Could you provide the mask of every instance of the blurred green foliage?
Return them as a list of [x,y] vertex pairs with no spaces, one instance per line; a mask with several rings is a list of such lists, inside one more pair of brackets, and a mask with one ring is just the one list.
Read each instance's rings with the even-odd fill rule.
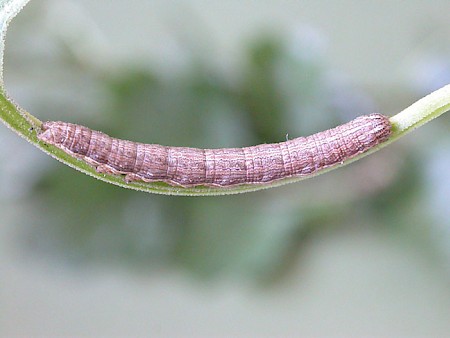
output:
[[[410,222],[428,222],[422,208],[417,208],[422,176],[417,157],[404,151],[395,153],[387,149],[375,156],[343,169],[318,178],[286,187],[236,196],[186,198],[150,195],[127,190],[102,183],[55,162],[35,187],[31,199],[35,215],[25,235],[27,247],[34,251],[40,251],[75,264],[118,264],[147,270],[165,266],[180,267],[199,277],[215,278],[226,275],[235,275],[261,281],[273,281],[289,271],[289,265],[316,233],[349,227],[378,227],[380,231],[415,231]],[[349,120],[358,114],[368,113],[373,110],[372,99],[360,90],[334,77],[319,51],[301,52],[301,40],[294,50],[285,39],[275,36],[261,36],[249,44],[243,68],[239,70],[240,76],[231,81],[217,71],[208,60],[194,58],[190,66],[175,76],[165,76],[147,69],[119,69],[110,74],[101,74],[103,90],[108,93],[109,99],[102,113],[102,122],[87,119],[75,121],[114,136],[143,142],[169,145],[203,147],[237,147],[260,143],[283,141],[287,137],[310,134]]]

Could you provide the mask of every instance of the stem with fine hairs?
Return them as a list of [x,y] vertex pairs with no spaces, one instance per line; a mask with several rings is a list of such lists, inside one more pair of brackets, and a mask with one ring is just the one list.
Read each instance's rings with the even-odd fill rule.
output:
[[[32,144],[56,159],[73,168],[100,180],[126,188],[152,193],[171,195],[198,196],[226,195],[254,191],[299,181],[312,176],[289,178],[281,180],[268,184],[235,186],[230,188],[206,187],[193,187],[185,188],[171,186],[165,183],[157,182],[153,183],[135,182],[126,183],[122,177],[99,173],[86,163],[77,159],[63,151],[53,146],[43,147],[37,137],[37,133],[42,125],[41,121],[23,109],[9,98],[6,92],[3,80],[3,64],[5,45],[5,40],[8,24],[17,13],[27,4],[29,0],[0,0],[0,106],[0,118],[5,125]],[[346,165],[362,158],[390,144],[415,129],[450,110],[450,85],[446,85],[416,102],[396,115],[390,118],[393,133],[389,140],[373,148],[367,152],[359,155],[339,165],[320,171],[324,173]]]

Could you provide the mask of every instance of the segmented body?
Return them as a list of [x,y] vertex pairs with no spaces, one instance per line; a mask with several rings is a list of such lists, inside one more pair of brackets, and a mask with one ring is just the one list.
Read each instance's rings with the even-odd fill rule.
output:
[[391,134],[391,124],[386,116],[379,114],[372,114],[359,117],[343,125],[305,137],[301,137],[279,143],[265,144],[241,148],[204,149],[183,147],[172,147],[153,144],[146,144],[113,138],[101,132],[92,130],[84,126],[63,122],[44,122],[38,137],[41,141],[55,146],[85,161],[96,168],[98,172],[125,175],[125,181],[141,181],[148,182],[161,181],[176,186],[189,187],[201,185],[205,186],[228,187],[245,184],[263,184],[289,177],[314,175],[321,170],[343,162],[387,140]]

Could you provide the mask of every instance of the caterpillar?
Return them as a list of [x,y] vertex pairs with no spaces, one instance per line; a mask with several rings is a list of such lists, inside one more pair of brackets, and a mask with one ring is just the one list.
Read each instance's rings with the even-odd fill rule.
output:
[[241,185],[267,184],[277,180],[293,177],[313,175],[324,169],[339,164],[384,142],[390,137],[392,130],[388,117],[380,114],[363,115],[340,126],[305,137],[300,137],[283,142],[238,148],[203,149],[197,148],[164,146],[155,144],[146,144],[113,138],[99,131],[95,131],[83,126],[64,122],[55,121],[43,122],[37,138],[47,144],[55,146],[72,155],[85,161],[101,173],[117,175],[125,175],[125,182],[141,181],[146,182],[162,181],[174,186],[186,187],[203,186],[226,188]]

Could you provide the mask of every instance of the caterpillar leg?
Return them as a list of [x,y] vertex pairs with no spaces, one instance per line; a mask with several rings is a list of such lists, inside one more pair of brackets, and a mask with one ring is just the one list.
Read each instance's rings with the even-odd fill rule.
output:
[[108,165],[104,164],[99,164],[101,165],[97,165],[95,168],[98,173],[113,174],[115,175],[122,174],[116,170]]
[[130,183],[136,181],[143,181],[142,177],[139,176],[139,175],[132,173],[127,173],[124,178],[124,179],[126,183]]

